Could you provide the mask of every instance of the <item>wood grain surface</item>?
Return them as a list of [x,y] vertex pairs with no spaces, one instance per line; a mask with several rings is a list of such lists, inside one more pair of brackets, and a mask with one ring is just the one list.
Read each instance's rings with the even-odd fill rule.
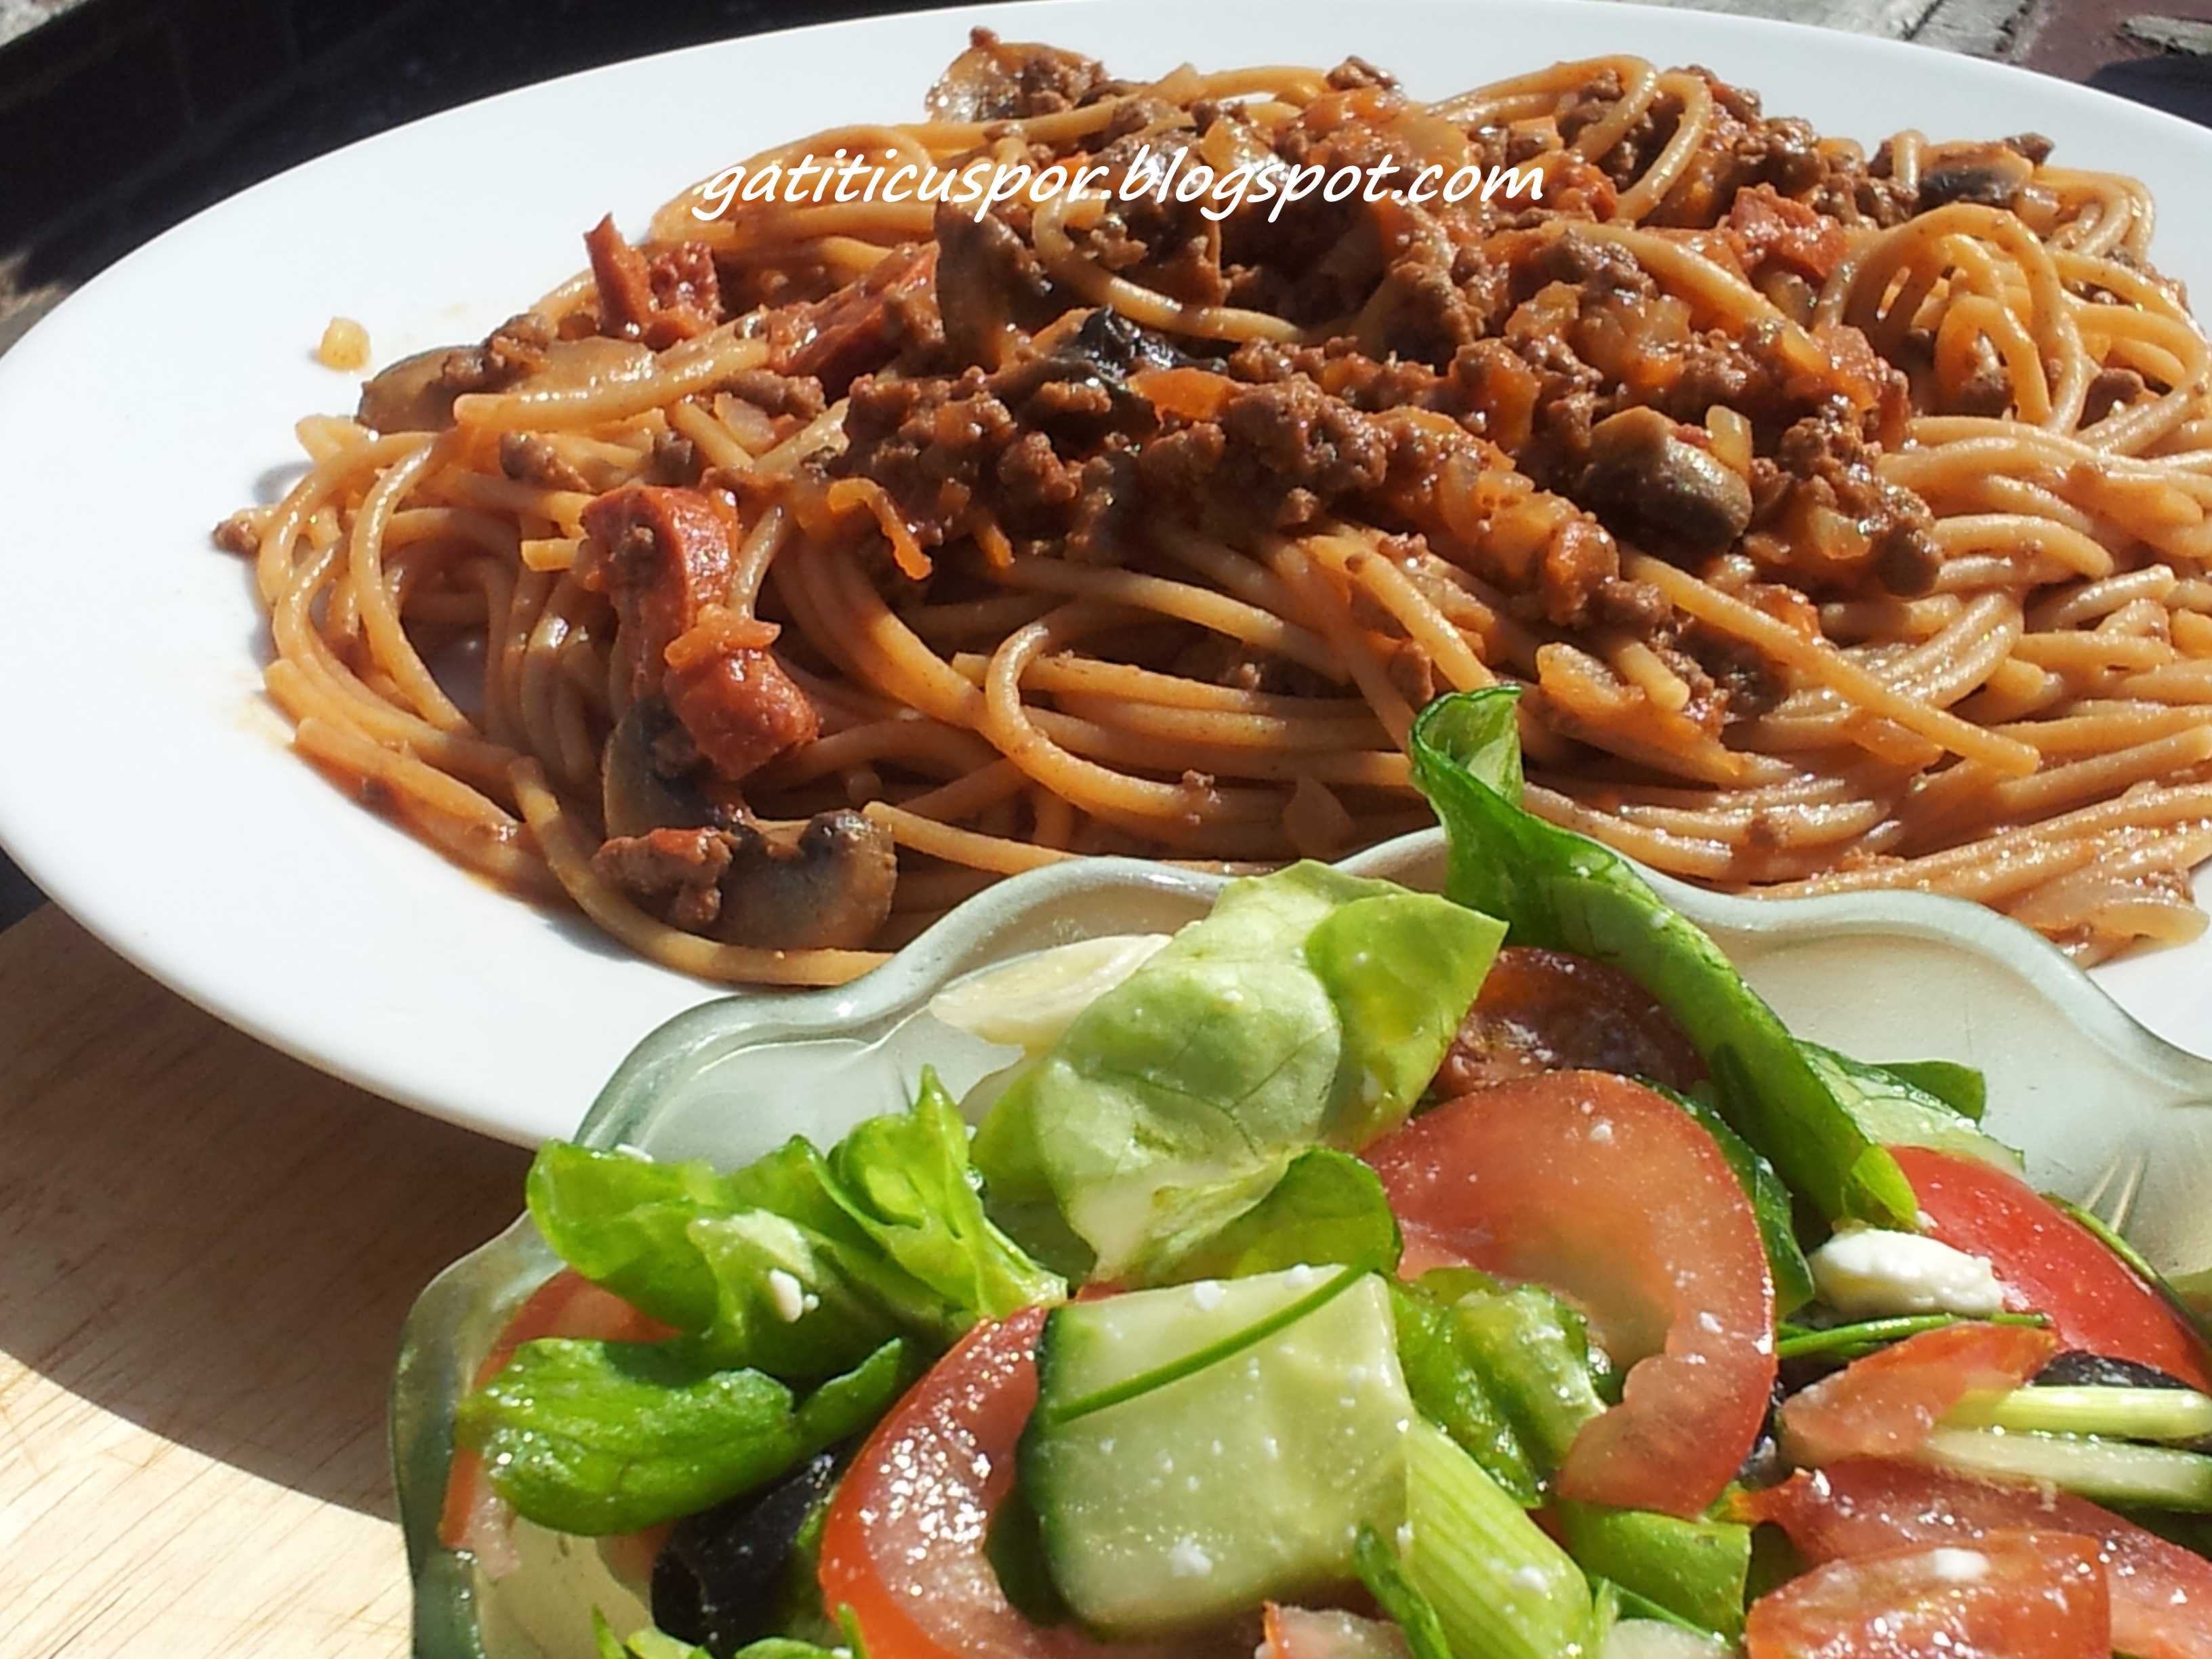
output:
[[431,1273],[503,1226],[518,1209],[525,1153],[405,1113],[265,1048],[159,988],[50,907],[0,934],[0,1654],[9,1659],[387,1658],[407,1651],[409,1601],[385,1450],[385,1391],[405,1308]]

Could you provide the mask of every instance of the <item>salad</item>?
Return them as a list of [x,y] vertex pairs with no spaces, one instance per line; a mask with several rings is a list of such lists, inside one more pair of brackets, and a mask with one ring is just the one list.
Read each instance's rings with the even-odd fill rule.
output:
[[2028,1185],[2017,1155],[1983,1129],[1983,1078],[1947,1061],[1865,1061],[1795,1038],[1716,948],[1611,851],[1525,813],[1510,690],[1441,698],[1411,733],[1413,770],[1449,833],[1448,890],[1430,896],[1308,863],[1227,884],[1211,914],[1170,937],[1094,940],[1025,958],[951,988],[933,1012],[1020,1056],[957,1099],[925,1073],[908,1111],[866,1121],[825,1152],[799,1139],[739,1170],[550,1144],[529,1174],[529,1212],[566,1267],[521,1307],[460,1407],[442,1538],[495,1579],[548,1535],[592,1554],[629,1599],[578,1613],[575,1650],[622,1659],[1671,1659],[1671,1656],[2212,1658],[2212,1349],[2190,1307],[2101,1223]]

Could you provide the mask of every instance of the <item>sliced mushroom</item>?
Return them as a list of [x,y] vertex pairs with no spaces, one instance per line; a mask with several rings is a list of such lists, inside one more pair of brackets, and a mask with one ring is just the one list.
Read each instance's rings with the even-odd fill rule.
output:
[[1615,528],[1651,544],[1654,551],[1705,556],[1723,551],[1742,535],[1752,517],[1753,501],[1747,481],[1706,449],[1682,437],[1675,423],[1656,410],[1633,406],[1598,422],[1591,434],[1588,461],[1577,493]]
[[896,878],[894,848],[889,832],[852,810],[819,813],[802,825],[739,825],[728,832],[732,858],[721,879],[722,903],[712,933],[725,942],[774,949],[855,948],[866,945],[889,915]]
[[362,385],[356,416],[361,423],[381,434],[441,430],[453,422],[452,404],[457,392],[446,374],[447,361],[456,348],[441,346],[403,358],[386,367]]
[[453,423],[453,399],[466,393],[503,391],[524,385],[538,391],[592,388],[651,374],[656,366],[653,352],[638,343],[592,337],[572,340],[556,339],[551,323],[534,313],[523,313],[502,324],[479,344],[437,347],[397,361],[363,384],[356,417],[379,433],[441,430]]
[[2033,177],[2036,163],[2008,142],[1939,146],[1924,160],[1919,182],[1918,209],[1923,212],[1953,203],[1970,203],[2010,210],[2017,204],[2021,191]]
[[704,827],[716,821],[714,806],[672,760],[682,757],[671,750],[690,743],[663,702],[657,698],[641,698],[634,702],[610,733],[602,755],[603,812],[608,840],[641,836],[656,829]]

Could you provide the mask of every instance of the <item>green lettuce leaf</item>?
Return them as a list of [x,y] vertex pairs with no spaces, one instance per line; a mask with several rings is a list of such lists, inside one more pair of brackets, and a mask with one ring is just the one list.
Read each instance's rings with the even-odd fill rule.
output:
[[1062,1299],[1066,1289],[1062,1280],[1030,1259],[987,1218],[970,1158],[968,1125],[933,1071],[925,1067],[914,1107],[907,1115],[875,1117],[854,1127],[828,1159],[834,1194],[852,1221],[888,1259],[939,1297],[947,1312],[939,1334],[949,1342],[980,1318],[1000,1319],[1027,1305]]
[[575,1270],[695,1339],[691,1351],[717,1370],[758,1370],[787,1382],[810,1383],[848,1368],[896,1335],[946,1347],[976,1322],[1065,1295],[1064,1281],[1028,1257],[986,1218],[959,1110],[933,1074],[926,1071],[912,1109],[860,1123],[826,1157],[801,1137],[726,1176],[702,1163],[665,1164],[556,1142],[541,1149],[527,1182],[531,1214],[547,1241]]
[[635,1343],[550,1338],[524,1343],[498,1375],[461,1402],[455,1417],[457,1438],[483,1456],[494,1489],[526,1518],[558,1531],[592,1536],[630,1531],[710,1507],[773,1479],[815,1451],[847,1437],[887,1409],[912,1374],[902,1343],[890,1343],[800,1404],[786,1386],[757,1370],[716,1369],[689,1342]]
[[1358,1159],[1329,1148],[1314,1148],[1297,1155],[1267,1195],[1221,1227],[1140,1264],[1128,1282],[1146,1285],[1251,1276],[1300,1265],[1363,1267],[1387,1274],[1395,1272],[1402,1249],[1399,1227],[1376,1174]]
[[1666,1007],[1697,1047],[1717,1086],[1720,1114],[1824,1216],[1909,1229],[1917,1211],[1911,1190],[1890,1154],[1857,1121],[1775,1016],[1704,933],[1669,909],[1625,859],[1599,843],[1550,825],[1519,807],[1522,778],[1511,687],[1439,697],[1418,717],[1407,742],[1416,779],[1449,834],[1449,892],[1455,900],[1506,921],[1515,942],[1573,951],[1626,970]]
[[1227,885],[1209,917],[1192,925],[1077,1018],[1054,1048],[1016,1074],[993,1103],[972,1150],[997,1205],[1031,1207],[1048,1196],[1107,1277],[1118,1277],[1150,1255],[1224,1226],[1269,1193],[1297,1153],[1318,1144],[1353,1148],[1404,1119],[1432,1073],[1503,937],[1500,925],[1441,900],[1309,863]]
[[702,1330],[714,1318],[719,1295],[714,1274],[687,1237],[692,1222],[730,1212],[733,1206],[722,1176],[705,1162],[661,1163],[635,1153],[595,1151],[558,1140],[541,1146],[526,1180],[526,1206],[541,1235],[569,1267],[652,1316],[682,1330]]

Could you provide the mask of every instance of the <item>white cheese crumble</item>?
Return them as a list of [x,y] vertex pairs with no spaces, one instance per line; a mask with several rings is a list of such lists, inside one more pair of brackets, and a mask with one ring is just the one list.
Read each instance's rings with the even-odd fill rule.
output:
[[1203,1311],[1210,1311],[1218,1308],[1225,1298],[1225,1287],[1218,1280],[1200,1280],[1193,1284],[1190,1288],[1191,1299],[1195,1307]]
[[2005,1294],[1987,1259],[1966,1254],[1929,1237],[1886,1230],[1856,1228],[1839,1231],[1808,1258],[1820,1298],[1838,1313],[1855,1319],[1939,1311],[1982,1318],[2002,1310]]
[[1975,1550],[1947,1547],[1933,1549],[1929,1557],[1929,1568],[1939,1580],[1954,1583],[1969,1583],[1979,1582],[1987,1576],[1990,1565],[1986,1556]]
[[799,1320],[808,1310],[808,1302],[815,1300],[805,1293],[800,1283],[793,1275],[781,1268],[769,1270],[765,1278],[769,1297],[778,1316],[784,1322],[793,1323]]
[[1210,1575],[1214,1568],[1212,1559],[1195,1540],[1188,1537],[1177,1540],[1168,1552],[1167,1562],[1172,1574],[1178,1577],[1198,1577]]

